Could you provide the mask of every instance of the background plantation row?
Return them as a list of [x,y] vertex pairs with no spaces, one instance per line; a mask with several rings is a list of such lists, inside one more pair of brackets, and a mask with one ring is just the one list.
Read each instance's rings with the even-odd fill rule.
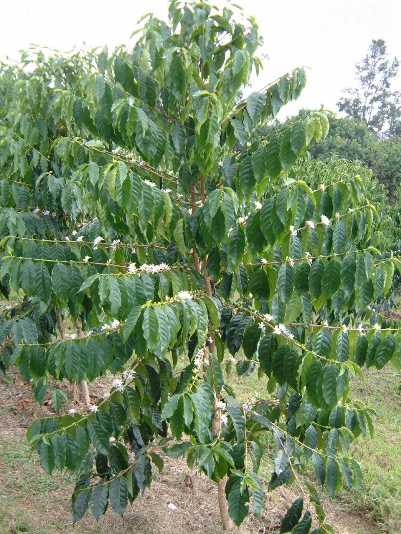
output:
[[[385,190],[362,164],[343,160],[313,161],[309,155],[329,141],[329,114],[323,111],[304,112],[280,125],[272,122],[282,107],[298,97],[305,84],[304,69],[297,69],[244,99],[243,94],[252,73],[262,68],[256,53],[261,41],[255,21],[228,7],[218,11],[207,2],[184,4],[171,0],[168,24],[152,16],[145,18],[134,49],[45,56],[39,51],[22,54],[21,63],[0,65],[0,287],[2,295],[0,326],[0,369],[7,375],[15,365],[24,380],[31,382],[33,398],[41,404],[50,397],[55,414],[32,422],[27,437],[48,475],[57,470],[72,472],[76,481],[71,503],[74,523],[90,512],[98,520],[109,508],[120,514],[149,486],[167,457],[184,459],[218,485],[218,504],[224,530],[241,524],[249,513],[262,516],[267,493],[295,482],[310,499],[309,511],[299,495],[282,519],[279,532],[335,532],[326,520],[317,487],[334,496],[343,488],[360,489],[363,473],[353,454],[355,438],[373,434],[373,409],[350,394],[352,376],[401,364],[401,328],[395,315],[387,310],[396,297],[401,252],[398,248],[397,207],[389,204]],[[64,384],[80,386],[82,399],[72,407]],[[103,376],[109,389],[101,398],[94,396],[92,384]],[[271,461],[266,474],[266,455]]]

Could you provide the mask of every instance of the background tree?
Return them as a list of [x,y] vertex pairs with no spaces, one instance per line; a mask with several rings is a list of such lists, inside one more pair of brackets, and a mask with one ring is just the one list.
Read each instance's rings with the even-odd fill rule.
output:
[[338,108],[340,112],[344,112],[347,116],[363,122],[374,132],[378,135],[386,137],[400,135],[401,131],[401,107],[400,92],[393,89],[392,85],[398,73],[399,63],[397,58],[390,59],[387,54],[386,43],[381,39],[371,41],[367,55],[356,67],[357,76],[359,83],[359,87],[345,90],[345,95],[338,101]]

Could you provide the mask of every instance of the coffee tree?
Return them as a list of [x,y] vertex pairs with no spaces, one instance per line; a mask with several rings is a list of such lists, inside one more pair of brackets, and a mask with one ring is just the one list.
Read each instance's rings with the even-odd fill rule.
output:
[[[2,311],[0,334],[2,369],[16,363],[40,403],[49,392],[57,412],[66,400],[60,381],[83,385],[85,406],[33,422],[27,436],[47,473],[66,469],[78,475],[71,505],[75,522],[90,510],[98,520],[109,507],[121,514],[151,483],[153,469],[163,469],[163,452],[173,458],[183,457],[218,485],[219,506],[224,528],[240,525],[250,511],[262,514],[266,492],[293,481],[306,463],[311,461],[317,482],[333,496],[344,484],[349,488],[361,482],[360,467],[348,451],[355,438],[372,431],[371,410],[348,398],[350,376],[364,366],[380,367],[400,360],[398,327],[383,322],[373,306],[389,293],[397,260],[372,245],[379,220],[363,180],[333,176],[317,187],[288,174],[293,164],[326,135],[329,121],[323,112],[312,113],[270,131],[265,128],[285,103],[298,97],[305,83],[305,72],[299,68],[243,99],[251,75],[262,67],[256,53],[261,41],[255,21],[227,8],[219,11],[207,2],[184,3],[170,1],[168,24],[152,16],[145,18],[134,48],[46,58],[40,51],[23,55],[21,65],[2,65],[0,81],[0,182],[1,290],[10,303]],[[313,518],[298,498],[283,519],[280,531],[310,532]],[[266,384],[265,395],[241,401],[236,398],[236,385],[253,374]],[[114,376],[108,393],[101,399],[90,399],[90,383],[105,374]],[[317,514],[316,532],[330,532],[315,488],[307,483]],[[260,469],[265,450],[276,451],[268,481]]]

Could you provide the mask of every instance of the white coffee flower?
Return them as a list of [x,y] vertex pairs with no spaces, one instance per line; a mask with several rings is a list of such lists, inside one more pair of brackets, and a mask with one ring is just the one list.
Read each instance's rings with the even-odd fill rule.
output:
[[361,335],[362,334],[364,333],[364,329],[362,324],[358,325],[358,331]]
[[82,236],[80,236],[75,240],[78,242],[82,242],[84,240],[84,236],[80,235]]
[[76,236],[77,235],[77,231],[75,230],[73,231],[72,232],[72,236]]
[[311,229],[315,229],[315,224],[312,220],[308,220],[305,222],[305,226]]
[[161,191],[168,194],[172,192],[172,190],[168,188],[162,188]]
[[190,292],[186,291],[181,291],[177,293],[176,298],[181,301],[192,300],[192,296]]
[[50,215],[50,211],[48,210],[44,210],[43,213],[44,216],[49,216]]
[[245,224],[248,218],[248,216],[242,216],[244,217],[239,217],[238,219],[238,223],[241,225]]
[[250,400],[246,402],[242,405],[244,412],[250,412],[252,409],[252,404],[253,404],[251,400]]
[[195,355],[194,362],[195,367],[199,369],[202,364],[202,363],[205,353],[204,349],[199,349]]
[[221,416],[220,421],[221,419],[221,424],[223,425],[227,425],[228,421],[228,417],[226,413],[223,413]]
[[109,439],[109,443],[114,443],[116,442],[116,438],[114,436],[110,436]]
[[124,390],[124,386],[122,380],[117,378],[118,379],[113,379],[112,383],[112,387],[117,390],[119,391],[123,391]]
[[264,265],[268,264],[268,260],[264,258],[261,258],[260,262],[262,262],[260,263]]
[[326,320],[323,321],[323,326],[327,327],[328,325],[328,321]]
[[120,321],[116,319],[114,319],[110,325],[111,330],[112,329],[116,329],[119,328],[120,324]]
[[288,258],[288,263],[292,268],[295,264],[295,262],[293,258]]
[[255,204],[255,210],[259,211],[262,207],[262,203],[260,201],[256,201]]
[[114,240],[113,240],[111,244],[111,246],[114,250],[116,248],[119,243],[120,245],[120,240],[118,239]]
[[75,415],[77,413],[76,410],[77,409],[72,408],[68,410],[68,414],[73,415]]
[[273,321],[273,316],[271,314],[267,313],[265,313],[263,317],[268,321],[271,322]]
[[377,323],[374,324],[374,328],[376,331],[380,331],[381,330],[381,326]]
[[216,408],[220,410],[225,410],[226,408],[226,403],[224,401],[220,400],[216,402]]
[[70,240],[69,236],[65,236],[64,240],[65,238],[65,241],[70,241]]
[[320,190],[324,192],[326,188],[325,184],[323,183],[321,183],[319,187]]
[[97,405],[91,404],[89,406],[89,410],[94,413],[95,413],[99,410],[98,409]]
[[130,369],[124,371],[122,376],[125,381],[128,382],[132,381],[133,379],[136,375],[135,371],[134,371]]
[[94,246],[94,249],[97,249],[97,246],[104,240],[103,237],[99,236],[97,236],[93,242]]
[[279,335],[280,335],[281,337],[282,333],[281,329],[279,325],[275,325],[273,331],[274,334]]
[[151,187],[156,187],[155,183],[146,179],[142,181],[144,182],[144,183]]
[[321,215],[321,224],[324,224],[322,225],[329,227],[331,223],[330,219],[326,216],[325,215]]
[[85,263],[88,263],[91,258],[90,256],[85,256],[82,261]]
[[342,324],[342,331],[345,333],[349,332],[348,331],[348,326],[344,324],[343,326]]
[[305,253],[305,258],[309,265],[312,265],[313,261],[313,259],[312,255],[308,252]]
[[137,267],[135,263],[130,263],[128,266],[128,272],[133,273],[137,272]]
[[294,337],[293,333],[283,324],[279,324],[279,327],[283,335],[291,339],[295,338]]
[[36,214],[40,213],[41,212],[40,208],[36,207],[38,208],[33,209],[33,213]]
[[295,235],[296,237],[298,232],[297,230],[292,224],[289,228],[290,232],[290,235],[294,237]]
[[338,221],[341,217],[341,214],[338,212],[336,212],[335,217]]

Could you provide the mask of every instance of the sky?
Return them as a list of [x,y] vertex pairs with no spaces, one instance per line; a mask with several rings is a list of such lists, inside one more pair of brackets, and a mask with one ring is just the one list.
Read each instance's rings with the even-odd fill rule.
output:
[[[256,90],[294,67],[303,66],[307,67],[308,83],[298,102],[287,107],[287,114],[295,113],[299,108],[325,108],[334,110],[344,88],[355,85],[355,65],[365,54],[372,39],[383,38],[387,43],[389,53],[401,58],[401,33],[399,29],[401,18],[401,0],[237,0],[247,14],[255,16],[264,39],[263,54],[267,57],[264,70],[258,79],[252,80],[252,90]],[[70,0],[66,1],[46,0],[2,0],[0,28],[0,57],[17,58],[19,50],[34,44],[67,51],[73,48],[104,46],[111,48],[117,45],[133,43],[129,36],[136,27],[137,20],[144,14],[151,11],[162,18],[167,16],[168,0]],[[396,82],[401,90],[401,75]]]

